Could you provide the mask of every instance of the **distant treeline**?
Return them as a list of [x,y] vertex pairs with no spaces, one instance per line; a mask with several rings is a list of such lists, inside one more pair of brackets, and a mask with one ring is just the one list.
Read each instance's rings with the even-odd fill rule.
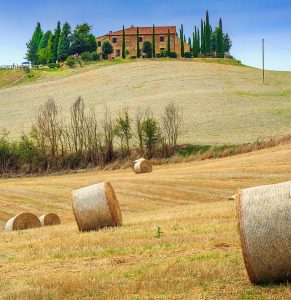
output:
[[[225,53],[230,54],[230,50],[232,46],[232,42],[230,37],[228,33],[224,33],[223,28],[222,20],[220,17],[218,26],[214,28],[210,25],[209,14],[207,10],[206,15],[206,20],[201,19],[201,26],[199,31],[198,26],[195,26],[192,41],[189,37],[188,42],[191,47],[191,52],[193,55],[193,57],[205,56],[220,57],[224,58]],[[181,26],[180,35],[183,36],[183,26]]]
[[[80,56],[84,61],[99,60],[100,56],[96,51],[97,47],[96,39],[92,32],[92,27],[86,23],[79,25],[72,31],[70,24],[66,23],[61,27],[61,23],[59,21],[56,28],[53,32],[49,30],[44,33],[41,27],[41,23],[37,23],[36,27],[31,39],[27,44],[27,48],[26,59],[33,65],[44,64],[48,65],[67,60],[69,58],[67,65],[74,66],[74,62],[72,56]],[[184,27],[182,24],[179,31],[180,38],[184,43],[180,43],[180,48],[181,56],[187,58],[194,57],[224,57],[226,52],[229,55],[232,46],[232,42],[229,35],[223,31],[222,19],[220,18],[218,26],[213,28],[210,23],[208,10],[206,13],[206,20],[201,20],[201,29],[195,25],[193,35],[187,39],[184,33]],[[151,58],[168,56],[173,58],[177,57],[176,53],[172,53],[170,47],[170,35],[168,32],[168,42],[167,49],[159,53],[155,53],[155,26],[153,26],[153,37],[152,42],[148,41],[144,42],[142,49],[145,57]],[[106,59],[109,55],[113,53],[113,47],[110,41],[106,41],[102,47],[102,56]],[[127,54],[126,42],[122,42],[122,58],[126,58]],[[137,59],[140,56],[139,43],[139,39],[137,38]],[[184,42],[189,44],[190,52],[185,52]],[[123,27],[123,41],[125,41],[125,32]],[[137,37],[140,36],[137,28]]]
[[155,117],[149,108],[144,109],[140,108],[136,110],[134,118],[131,116],[127,107],[123,108],[117,117],[113,118],[106,107],[102,112],[98,112],[93,109],[86,109],[83,99],[79,97],[70,108],[70,118],[66,122],[54,100],[49,100],[39,110],[35,121],[29,133],[23,133],[17,141],[11,141],[5,129],[0,136],[0,176],[18,173],[39,173],[98,166],[102,167],[117,160],[124,161],[143,156],[150,158],[169,157],[175,150],[181,130],[182,118],[182,111],[176,104],[170,103],[165,107],[160,117]]
[[61,29],[61,22],[58,22],[57,27],[53,33],[50,31],[43,32],[40,23],[38,23],[31,39],[27,44],[27,48],[26,59],[33,65],[54,63],[66,60],[68,56],[78,54],[87,53],[96,53],[97,45],[96,38],[91,32],[91,27],[86,23],[76,26],[75,30],[72,33],[71,26],[66,22]]

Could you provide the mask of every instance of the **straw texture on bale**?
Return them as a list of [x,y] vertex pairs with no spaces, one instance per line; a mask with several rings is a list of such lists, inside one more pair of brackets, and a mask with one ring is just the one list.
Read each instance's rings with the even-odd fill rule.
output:
[[11,231],[23,230],[33,228],[41,227],[41,224],[39,218],[33,214],[29,213],[22,213],[12,218],[6,223],[5,230],[10,232]]
[[107,227],[116,227],[122,225],[122,217],[118,201],[115,194],[114,190],[109,182],[104,182],[77,190],[72,193],[72,198],[74,215],[80,231],[85,231],[98,230]]
[[272,282],[285,282],[291,280],[291,182],[272,185],[264,186],[241,190],[238,195],[237,203],[237,207],[239,222],[239,230],[244,260],[248,275],[253,284],[260,284]]
[[53,213],[49,213],[44,215],[43,215],[39,217],[39,219],[41,223],[42,226],[46,226],[59,225],[61,222],[59,216]]
[[151,173],[152,171],[152,165],[150,161],[143,158],[140,159],[135,161],[134,162],[134,172],[137,174],[147,173]]

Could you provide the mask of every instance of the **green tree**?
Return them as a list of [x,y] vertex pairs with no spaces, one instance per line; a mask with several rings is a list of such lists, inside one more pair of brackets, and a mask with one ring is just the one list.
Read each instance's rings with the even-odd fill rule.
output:
[[200,38],[200,32],[198,28],[197,30],[197,40],[198,54],[201,53],[201,49]]
[[43,35],[43,34],[40,23],[38,22],[34,33],[32,39],[33,40],[35,41],[38,46],[40,42]]
[[206,16],[205,33],[205,50],[207,54],[210,54],[211,52],[211,29],[209,19],[209,14],[207,9]]
[[77,26],[73,33],[71,41],[70,53],[73,54],[79,54],[79,55],[84,52],[92,52],[96,51],[97,47],[97,44],[95,36],[91,33],[92,27],[86,23]]
[[36,65],[38,61],[38,45],[32,40],[31,40],[25,45],[27,46],[27,50],[25,58],[30,62],[31,62],[32,65]]
[[155,58],[156,56],[156,50],[155,35],[155,25],[153,25],[153,29],[152,40],[152,57]]
[[58,57],[58,47],[60,39],[61,31],[61,24],[58,20],[57,27],[54,32],[52,39],[52,61],[55,62],[57,61]]
[[217,56],[223,58],[224,56],[225,51],[224,48],[224,39],[222,23],[222,19],[220,17],[219,23],[219,27],[217,29],[216,38]]
[[155,149],[161,142],[161,131],[157,120],[150,114],[148,114],[142,122],[143,142],[147,149],[147,154],[148,158],[152,158],[154,154],[155,150]]
[[201,20],[201,53],[204,54],[205,54],[205,38],[204,23],[202,19]]
[[60,37],[57,54],[58,61],[63,60],[64,60],[68,57],[70,53],[71,37],[71,28],[69,24],[67,23],[66,22],[63,26],[62,31]]
[[38,48],[39,50],[42,49],[46,48],[48,44],[48,42],[52,34],[52,32],[51,31],[47,31],[42,37],[42,39],[40,41]]
[[39,44],[38,51],[38,62],[42,64],[46,64],[52,61],[52,33],[51,31],[47,31],[42,37],[42,38]]
[[196,25],[193,33],[193,57],[197,58],[199,53],[199,34],[197,30],[197,29]]
[[112,54],[114,51],[112,44],[108,41],[105,41],[102,45],[102,55],[104,59],[108,59],[108,56]]
[[38,48],[43,35],[42,29],[41,28],[41,24],[38,22],[32,37],[30,41],[26,44],[27,48],[27,50],[25,58],[29,61],[34,65],[38,63],[38,57],[37,59],[38,52]]
[[168,57],[170,57],[171,49],[171,37],[169,27],[168,29],[168,33],[167,48],[167,53]]
[[216,52],[217,51],[216,38],[217,33],[217,29],[215,30],[211,33],[211,44],[212,52]]
[[142,48],[143,53],[145,53],[147,57],[147,58],[151,58],[153,53],[153,48],[151,42],[147,41],[146,40],[143,44],[143,50]]
[[183,25],[181,25],[180,32],[180,42],[181,46],[180,44],[181,57],[184,57],[185,56],[184,43],[184,30]]
[[125,29],[123,25],[122,43],[122,58],[125,59],[126,57],[126,42],[125,38],[126,40],[125,33]]
[[139,27],[137,27],[137,56],[136,54],[137,58],[140,58],[140,50],[139,35]]
[[193,55],[193,51],[191,38],[189,36],[188,41],[188,43],[190,50],[191,55]]
[[224,48],[226,49],[224,49],[226,53],[230,53],[231,48],[232,46],[232,42],[230,36],[226,33],[224,36]]
[[120,143],[122,151],[123,152],[125,147],[126,149],[126,154],[129,155],[130,153],[130,143],[131,139],[133,136],[133,134],[131,126],[131,120],[129,116],[128,108],[126,107],[122,113],[119,116],[116,121],[116,124],[114,132],[115,132],[116,136],[120,138]]

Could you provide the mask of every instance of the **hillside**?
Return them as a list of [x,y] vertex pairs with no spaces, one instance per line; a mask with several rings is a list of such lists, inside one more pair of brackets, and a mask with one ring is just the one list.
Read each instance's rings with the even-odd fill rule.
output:
[[61,106],[64,113],[68,112],[71,104],[78,96],[82,96],[89,107],[95,107],[102,118],[105,103],[113,113],[117,113],[121,107],[128,105],[133,116],[137,107],[152,106],[156,114],[160,113],[163,107],[170,101],[176,101],[184,110],[184,136],[183,141],[192,143],[223,144],[235,144],[254,141],[261,136],[270,136],[283,134],[290,131],[291,119],[291,91],[288,87],[291,77],[291,73],[285,72],[267,72],[267,81],[265,85],[261,81],[261,71],[252,68],[214,63],[206,63],[201,60],[170,61],[164,60],[142,61],[122,64],[114,63],[99,66],[92,65],[83,69],[47,74],[43,76],[37,75],[35,80],[26,81],[18,86],[0,89],[0,126],[9,129],[13,137],[20,134],[23,129],[28,129],[35,116],[37,109],[49,98],[53,98]]
[[[221,159],[155,167],[154,173],[137,176],[130,170],[80,173],[58,176],[2,180],[0,184],[0,218],[1,222],[0,239],[0,266],[1,276],[0,293],[3,298],[36,299],[149,299],[287,299],[291,296],[290,289],[287,285],[259,287],[252,286],[248,280],[242,258],[235,216],[235,205],[227,200],[237,189],[258,185],[288,181],[291,175],[291,145],[279,147],[247,154]],[[74,189],[98,182],[110,179],[120,202],[125,226],[118,229],[104,230],[99,232],[79,233],[71,209],[70,193]],[[52,211],[58,213],[62,220],[62,226],[11,233],[4,233],[3,227],[6,220],[15,214],[24,211],[30,211],[39,215],[45,212]],[[157,239],[157,227],[161,227],[162,235]]]

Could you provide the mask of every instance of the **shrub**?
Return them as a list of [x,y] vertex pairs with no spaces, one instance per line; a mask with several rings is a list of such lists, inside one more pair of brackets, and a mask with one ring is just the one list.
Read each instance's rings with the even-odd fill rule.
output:
[[168,51],[164,50],[162,50],[160,54],[161,54],[161,57],[168,57]]
[[50,63],[49,62],[48,67],[53,69],[60,68],[60,64],[58,63]]
[[142,48],[143,53],[145,53],[147,58],[152,58],[153,50],[152,43],[148,41],[145,41],[143,44],[143,50]]
[[88,52],[84,52],[81,54],[81,58],[84,62],[88,62],[92,60],[92,55]]
[[76,64],[77,63],[75,57],[73,56],[68,56],[65,62],[65,63],[68,67],[73,68]]
[[177,58],[178,57],[176,52],[170,52],[169,57],[172,58]]
[[162,57],[161,53],[157,53],[156,56],[156,58],[162,58]]
[[92,61],[96,61],[100,60],[100,54],[96,52],[92,52],[91,55],[91,57]]
[[132,56],[129,58],[133,59],[137,59],[137,56]]
[[109,41],[105,41],[102,45],[102,54],[104,59],[108,59],[108,56],[114,52],[113,46],[112,45]]
[[191,58],[191,53],[189,52],[185,52],[184,55],[185,58]]

